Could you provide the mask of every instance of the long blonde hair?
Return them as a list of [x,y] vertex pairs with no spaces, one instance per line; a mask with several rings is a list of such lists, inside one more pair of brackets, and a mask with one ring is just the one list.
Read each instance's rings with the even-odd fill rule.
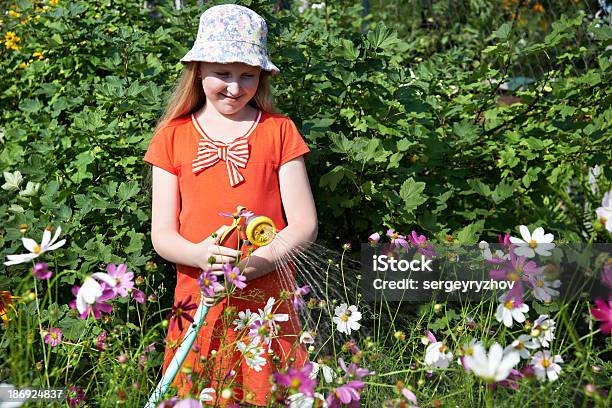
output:
[[[158,122],[153,134],[155,134],[170,121],[176,118],[191,114],[196,111],[205,104],[206,100],[199,75],[200,69],[200,62],[188,62],[184,64],[183,73],[174,88],[169,98],[167,106],[164,113]],[[255,95],[249,104],[254,107],[270,113],[278,113],[272,94],[270,84],[269,77],[271,74],[267,71],[261,70],[258,87]]]

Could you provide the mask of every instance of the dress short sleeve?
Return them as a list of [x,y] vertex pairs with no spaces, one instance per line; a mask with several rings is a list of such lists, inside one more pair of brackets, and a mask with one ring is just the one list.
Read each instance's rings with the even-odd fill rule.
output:
[[289,118],[286,119],[281,126],[281,149],[280,166],[291,160],[303,155],[305,160],[310,152],[310,150],[306,144],[293,121]]
[[144,161],[150,164],[161,168],[175,175],[178,175],[177,166],[175,165],[174,152],[174,133],[171,128],[163,127],[152,138],[146,153],[144,157]]

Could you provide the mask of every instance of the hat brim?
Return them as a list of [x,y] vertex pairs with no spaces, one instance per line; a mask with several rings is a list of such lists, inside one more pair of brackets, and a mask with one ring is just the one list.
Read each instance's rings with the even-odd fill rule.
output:
[[278,74],[281,70],[270,61],[265,50],[255,44],[241,41],[210,41],[203,43],[195,43],[193,48],[179,61],[183,63],[190,62],[231,63],[238,62],[253,66],[257,66],[273,75]]

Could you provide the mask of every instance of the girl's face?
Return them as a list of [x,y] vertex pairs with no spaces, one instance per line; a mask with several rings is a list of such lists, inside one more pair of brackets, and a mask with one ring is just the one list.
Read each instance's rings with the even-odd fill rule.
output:
[[232,63],[226,64],[201,62],[200,65],[200,73],[202,80],[202,86],[208,102],[220,113],[224,115],[232,115],[240,112],[245,105],[255,96],[258,87],[261,68],[241,63]]

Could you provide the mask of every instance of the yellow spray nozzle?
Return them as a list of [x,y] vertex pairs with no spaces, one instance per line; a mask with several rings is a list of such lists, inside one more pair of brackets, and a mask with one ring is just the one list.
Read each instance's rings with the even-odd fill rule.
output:
[[276,234],[276,227],[273,221],[268,217],[259,215],[261,216],[255,216],[249,219],[247,223],[246,234],[248,241],[258,246],[265,246],[271,243]]

